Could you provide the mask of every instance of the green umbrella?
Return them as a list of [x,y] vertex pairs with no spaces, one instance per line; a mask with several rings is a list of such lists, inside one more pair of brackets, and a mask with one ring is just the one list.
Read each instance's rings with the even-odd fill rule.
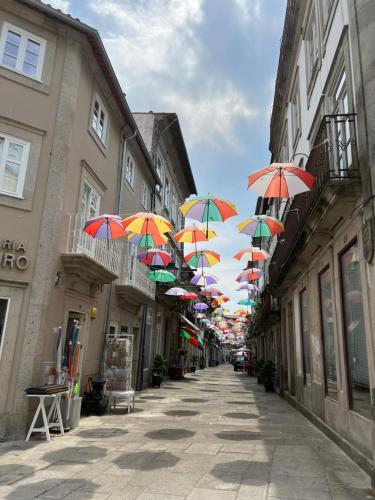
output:
[[176,276],[173,274],[165,270],[154,270],[156,271],[152,271],[148,274],[148,278],[152,281],[156,282],[167,283],[172,282],[176,280]]
[[243,299],[237,302],[237,304],[241,305],[252,306],[256,306],[257,304],[258,303],[251,299]]

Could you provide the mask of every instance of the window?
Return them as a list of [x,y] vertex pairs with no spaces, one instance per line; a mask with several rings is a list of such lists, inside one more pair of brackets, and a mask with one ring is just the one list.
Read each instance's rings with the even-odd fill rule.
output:
[[337,400],[337,385],[336,362],[335,342],[334,333],[333,303],[332,296],[332,283],[330,269],[328,266],[319,276],[320,303],[322,336],[323,337],[324,359],[325,391],[327,395]]
[[300,311],[302,348],[303,354],[303,361],[304,383],[306,386],[311,387],[311,350],[309,332],[308,309],[308,300],[307,291],[305,288],[300,294]]
[[0,193],[22,197],[30,144],[9,136],[0,135]]
[[141,203],[147,212],[148,209],[149,211],[150,199],[150,190],[146,183],[143,180],[141,191]]
[[286,120],[285,124],[283,138],[280,151],[280,161],[283,162],[288,162],[289,160],[289,153],[288,134],[288,123]]
[[135,163],[134,159],[130,153],[128,152],[126,156],[125,175],[125,177],[127,181],[132,188],[134,188],[135,172]]
[[17,27],[4,22],[0,44],[0,57],[1,65],[35,79],[41,79],[46,41]]
[[299,82],[297,77],[295,84],[293,93],[291,101],[291,108],[292,130],[292,140],[293,148],[296,144],[296,142],[301,132],[301,122],[300,99],[300,95]]
[[102,142],[105,143],[106,139],[107,128],[108,118],[108,113],[101,100],[97,94],[96,96],[93,109],[92,122],[92,127]]
[[[100,205],[101,196],[88,182],[84,182],[81,204],[81,227],[83,227],[85,222],[89,219],[95,217],[99,215]],[[80,231],[79,234],[79,247],[90,253],[91,255],[95,255],[95,239],[94,239],[86,233]]]
[[351,408],[357,412],[362,414],[370,418],[370,399],[369,374],[363,304],[362,287],[360,273],[359,251],[357,241],[341,255],[341,271],[344,320],[344,329],[346,345],[347,359],[347,367]]
[[170,189],[171,189],[169,180],[166,176],[165,178],[165,182],[164,195],[164,205],[169,211],[170,209]]
[[7,315],[9,306],[9,299],[7,298],[0,298],[0,357],[1,359],[1,355],[5,333],[7,319]]
[[320,0],[320,4],[322,21],[323,33],[325,32],[332,8],[335,0]]
[[177,222],[177,196],[175,191],[172,192],[171,205],[171,217],[174,223],[176,224]]
[[306,68],[307,86],[310,87],[312,80],[316,73],[318,64],[319,54],[319,41],[315,9],[313,9],[308,24],[306,31],[305,41],[306,51]]

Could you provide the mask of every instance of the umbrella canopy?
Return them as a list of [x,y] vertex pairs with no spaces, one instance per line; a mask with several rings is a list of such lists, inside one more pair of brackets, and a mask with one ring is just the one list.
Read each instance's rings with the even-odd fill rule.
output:
[[237,253],[234,256],[235,259],[240,260],[245,260],[253,262],[256,261],[262,261],[267,259],[271,256],[264,250],[262,250],[258,247],[249,247],[241,250]]
[[204,287],[206,288],[202,288],[200,292],[199,291],[200,295],[207,297],[215,297],[223,295],[221,291],[216,288],[210,288]]
[[172,231],[172,224],[168,220],[161,216],[152,213],[144,212],[140,212],[124,219],[123,219],[122,223],[125,229],[130,232],[142,235],[154,235],[152,236],[163,234]]
[[241,305],[252,306],[256,306],[257,304],[258,303],[249,298],[247,299],[242,299],[237,302],[237,304]]
[[260,290],[260,288],[254,284],[248,283],[242,283],[237,289],[237,291],[245,290],[251,293],[253,293]]
[[315,181],[315,177],[301,168],[289,163],[273,163],[266,167],[261,169],[248,177],[248,188],[250,188],[265,198],[289,198],[311,189]]
[[209,308],[210,307],[206,304],[201,302],[199,302],[193,305],[193,307],[194,310],[205,310]]
[[152,271],[148,274],[148,278],[152,281],[156,282],[167,283],[172,282],[176,280],[176,276],[173,274],[165,270],[154,270],[156,271]]
[[190,253],[185,256],[185,261],[192,267],[198,268],[199,267],[211,267],[219,262],[220,262],[220,256],[218,253],[208,250],[200,250],[199,252],[195,251]]
[[197,294],[192,292],[189,292],[185,294],[180,296],[180,299],[183,300],[193,300],[198,298],[198,296]]
[[198,196],[193,199],[186,202],[179,207],[182,214],[186,217],[194,219],[202,222],[217,221],[224,221],[233,216],[237,215],[235,205],[227,201],[212,195],[205,196]]
[[104,214],[103,216],[99,216],[87,220],[82,230],[94,238],[104,238],[109,240],[113,240],[121,237],[125,237],[126,233],[123,227],[122,223],[122,219],[119,215],[114,215]]
[[174,238],[176,242],[181,243],[195,243],[203,241],[207,241],[217,236],[216,232],[212,230],[207,230],[202,226],[191,225],[187,227],[175,234],[173,238]]
[[214,306],[219,305],[221,305],[229,301],[230,299],[226,296],[222,295],[215,298],[212,303]]
[[248,219],[237,224],[238,232],[254,237],[268,237],[273,236],[284,231],[284,224],[276,218],[270,216],[264,215],[254,215]]
[[247,311],[243,309],[239,309],[234,312],[234,315],[239,316],[247,316],[249,314],[248,311]]
[[158,249],[152,248],[138,255],[138,259],[144,264],[150,266],[165,266],[172,262],[172,257],[168,252]]
[[202,273],[197,273],[191,280],[192,284],[205,287],[211,285],[216,284],[220,280],[216,276],[207,274],[208,275],[206,275]]
[[264,275],[264,272],[259,269],[255,268],[252,270],[247,270],[242,272],[237,276],[236,281],[241,282],[247,282],[259,279],[260,277]]
[[174,288],[171,288],[165,292],[165,295],[174,296],[183,296],[187,294],[188,293],[185,289],[177,287],[172,287]]
[[149,234],[145,235],[141,235],[134,233],[128,232],[128,241],[133,244],[141,248],[150,248],[163,245],[168,242],[168,237],[163,234],[157,235],[153,235]]

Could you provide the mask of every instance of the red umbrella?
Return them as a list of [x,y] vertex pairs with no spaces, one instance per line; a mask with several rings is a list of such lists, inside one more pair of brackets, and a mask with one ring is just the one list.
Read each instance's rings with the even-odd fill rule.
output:
[[185,294],[179,297],[182,300],[191,300],[199,298],[197,297],[199,296],[195,293],[191,292],[186,294]]
[[250,188],[265,198],[289,198],[311,189],[315,181],[315,177],[301,168],[289,163],[273,163],[266,167],[261,169],[248,177],[248,188]]

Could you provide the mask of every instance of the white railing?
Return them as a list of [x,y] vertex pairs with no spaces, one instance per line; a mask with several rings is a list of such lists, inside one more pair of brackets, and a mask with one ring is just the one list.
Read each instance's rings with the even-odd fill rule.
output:
[[69,227],[66,251],[67,254],[79,254],[89,256],[99,264],[116,274],[119,274],[120,270],[120,264],[121,250],[124,245],[121,239],[113,241],[100,238],[95,239],[82,231],[85,223],[90,217],[88,214],[71,214],[69,217]]
[[155,296],[156,285],[147,276],[150,271],[149,271],[148,267],[139,262],[135,254],[129,251],[131,248],[131,244],[125,242],[122,254],[120,270],[120,276],[117,282],[118,285],[130,286],[140,291],[153,300]]

